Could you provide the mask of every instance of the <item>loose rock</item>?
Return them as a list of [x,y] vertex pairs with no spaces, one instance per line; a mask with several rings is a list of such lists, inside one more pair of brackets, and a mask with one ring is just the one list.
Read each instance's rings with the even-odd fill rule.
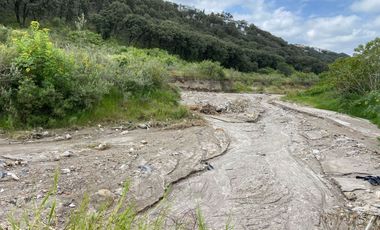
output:
[[107,144],[100,144],[96,147],[94,148],[98,150],[100,151],[103,151],[108,149],[111,147]]
[[58,136],[53,139],[56,141],[62,141],[66,139],[62,136]]
[[66,134],[65,137],[66,140],[68,140],[72,139],[72,136],[70,134]]
[[351,192],[345,192],[344,194],[348,200],[353,201],[357,199],[357,197],[355,193]]
[[140,124],[139,123],[138,128],[143,129],[148,129],[149,128],[147,124]]
[[113,204],[114,200],[114,195],[110,190],[106,189],[102,189],[98,191],[92,196],[92,205],[93,203],[96,209],[103,208],[104,206],[109,207]]
[[72,157],[73,156],[73,152],[71,151],[65,151],[62,155],[62,157]]
[[60,171],[64,174],[68,174],[72,171],[70,169],[66,168],[64,169],[63,169]]
[[145,145],[149,143],[145,140],[143,140],[142,139],[141,144]]

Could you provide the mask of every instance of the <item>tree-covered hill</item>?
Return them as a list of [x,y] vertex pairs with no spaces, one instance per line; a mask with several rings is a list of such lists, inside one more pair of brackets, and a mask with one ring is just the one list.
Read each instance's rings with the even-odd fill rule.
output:
[[22,26],[28,25],[28,21],[35,20],[55,26],[65,23],[74,26],[79,17],[83,14],[88,22],[88,26],[99,33],[105,38],[116,38],[124,44],[145,48],[161,48],[190,61],[211,60],[220,62],[224,67],[231,68],[246,72],[254,71],[269,67],[285,73],[294,70],[319,73],[327,69],[327,64],[346,55],[326,51],[322,52],[289,44],[282,39],[274,36],[245,21],[235,20],[231,14],[223,12],[207,14],[203,11],[161,0],[5,0],[0,2],[0,23],[7,25],[16,23]]

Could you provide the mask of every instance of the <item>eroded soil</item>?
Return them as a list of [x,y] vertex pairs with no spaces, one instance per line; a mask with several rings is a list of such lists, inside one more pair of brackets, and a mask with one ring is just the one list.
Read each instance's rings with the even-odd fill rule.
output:
[[[195,111],[202,112],[209,125],[175,130],[149,129],[139,129],[127,132],[123,128],[99,127],[72,132],[52,134],[44,139],[23,142],[0,138],[0,170],[9,174],[0,180],[0,222],[5,222],[10,211],[19,213],[36,201],[41,201],[52,183],[55,170],[59,168],[61,172],[58,194],[59,208],[61,216],[78,205],[85,192],[91,195],[94,208],[104,199],[104,191],[109,191],[111,199],[119,197],[123,181],[130,180],[132,184],[130,197],[137,205],[138,210],[153,217],[165,209],[167,214],[165,225],[167,229],[196,229],[196,210],[200,209],[210,229],[225,229],[227,224],[235,229],[364,229],[371,215],[380,215],[380,187],[372,186],[368,182],[356,179],[358,175],[380,175],[379,141],[375,138],[380,135],[379,129],[365,121],[338,114],[298,106],[278,101],[277,96],[263,95],[183,92],[183,102]],[[68,141],[56,138],[70,133],[71,137]],[[171,189],[167,197],[160,201],[169,185]]]

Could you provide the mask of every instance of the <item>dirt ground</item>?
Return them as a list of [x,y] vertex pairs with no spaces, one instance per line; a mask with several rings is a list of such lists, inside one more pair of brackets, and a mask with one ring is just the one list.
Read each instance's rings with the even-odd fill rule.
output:
[[[0,223],[5,222],[8,214],[13,211],[18,213],[35,202],[41,201],[52,184],[55,171],[59,167],[60,177],[58,196],[61,217],[77,206],[85,193],[90,194],[94,210],[104,198],[104,190],[113,199],[119,196],[123,182],[131,180],[131,199],[137,204],[138,210],[153,217],[163,209],[168,207],[166,225],[167,229],[196,229],[196,209],[201,211],[210,229],[225,229],[226,225],[239,229],[364,229],[373,215],[380,215],[380,187],[374,186],[363,180],[356,179],[357,176],[380,175],[380,146],[376,137],[380,136],[380,130],[366,121],[331,112],[308,108],[279,101],[277,96],[265,95],[183,92],[183,102],[196,112],[203,112],[208,125],[173,130],[149,129],[143,124],[137,130],[127,131],[125,127],[96,127],[75,131],[49,131],[36,136],[42,139],[18,141],[0,137],[0,171],[6,173],[0,181]],[[159,201],[170,184],[172,188],[164,201]],[[372,229],[376,229],[380,226],[377,220]]]

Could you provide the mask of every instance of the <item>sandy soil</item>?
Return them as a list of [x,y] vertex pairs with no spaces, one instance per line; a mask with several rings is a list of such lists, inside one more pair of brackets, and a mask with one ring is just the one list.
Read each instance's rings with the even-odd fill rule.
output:
[[[20,213],[35,202],[41,201],[53,182],[54,172],[58,167],[61,173],[58,192],[59,208],[62,224],[66,213],[78,206],[84,193],[90,194],[94,210],[104,199],[104,191],[109,191],[107,198],[117,199],[124,181],[128,180],[132,182],[130,197],[137,205],[138,210],[153,217],[163,209],[167,209],[167,228],[196,229],[196,210],[201,210],[209,227],[213,229],[224,229],[227,223],[235,229],[364,229],[371,215],[380,215],[380,188],[354,177],[380,174],[379,141],[375,138],[380,135],[379,129],[363,120],[321,110],[313,109],[279,101],[278,96],[264,95],[183,92],[183,103],[197,111],[213,111],[203,114],[209,125],[174,130],[152,129],[139,129],[127,132],[124,127],[97,127],[74,131],[51,131],[39,140],[16,141],[0,136],[0,171],[7,173],[0,181],[0,223],[6,221],[6,216],[11,212]],[[167,198],[161,201],[166,189],[170,184],[172,188]]]

